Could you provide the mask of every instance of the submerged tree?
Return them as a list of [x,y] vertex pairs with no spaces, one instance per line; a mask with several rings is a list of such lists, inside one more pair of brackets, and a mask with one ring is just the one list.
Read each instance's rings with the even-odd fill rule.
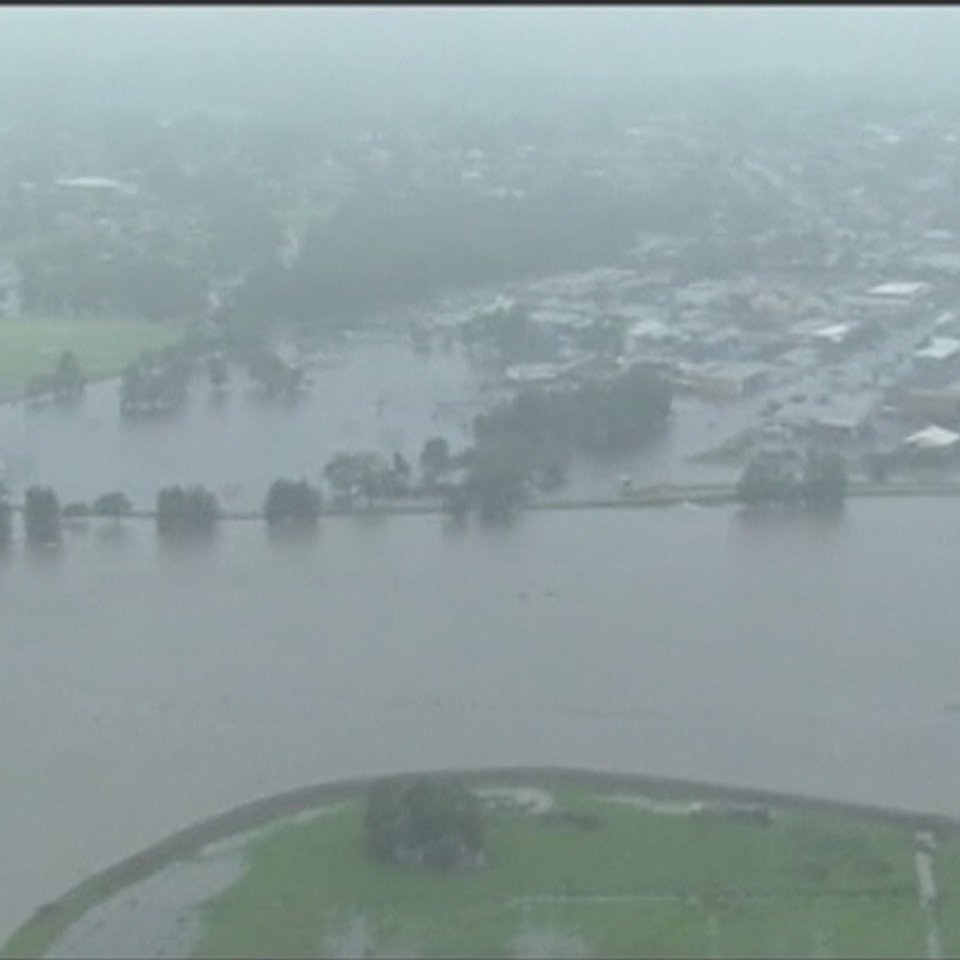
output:
[[117,518],[130,514],[133,509],[132,503],[124,493],[118,491],[114,491],[102,495],[95,500],[92,506],[92,511],[95,516]]
[[65,351],[61,356],[53,375],[52,384],[57,399],[67,400],[76,399],[83,395],[86,385],[86,377],[75,354],[71,351]]
[[322,508],[322,498],[320,490],[305,480],[297,481],[280,478],[271,485],[265,501],[264,514],[267,524],[271,527],[286,525],[314,526],[317,522]]
[[173,486],[162,489],[158,495],[157,502],[156,520],[158,533],[165,536],[190,535],[209,535],[215,531],[220,517],[219,504],[216,494],[200,486],[188,487]]
[[33,486],[26,491],[24,505],[24,528],[27,542],[34,545],[45,545],[59,542],[61,535],[61,509],[59,500],[56,494],[50,487]]
[[806,504],[811,508],[826,509],[835,509],[842,506],[846,498],[848,482],[845,458],[837,451],[809,451],[804,463],[803,476],[803,493]]
[[450,467],[450,454],[449,445],[446,439],[442,437],[434,437],[426,440],[419,457],[419,465],[425,480],[428,484],[435,481],[440,475]]
[[389,461],[379,453],[371,452],[343,453],[337,454],[325,465],[324,474],[331,487],[340,500],[350,504],[357,495],[365,498],[368,504],[394,496],[401,490]]

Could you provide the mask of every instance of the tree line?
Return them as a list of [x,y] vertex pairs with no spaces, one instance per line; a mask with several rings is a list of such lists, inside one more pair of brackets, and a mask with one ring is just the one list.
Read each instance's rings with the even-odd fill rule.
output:
[[738,501],[749,507],[800,507],[816,510],[827,510],[841,508],[847,496],[848,480],[846,461],[838,451],[811,449],[801,458],[786,459],[760,455],[747,464],[737,483],[736,494]]
[[[76,502],[63,505],[55,491],[48,486],[34,485],[25,491],[22,513],[24,540],[32,546],[53,546],[60,542],[65,521],[93,518],[112,518],[116,520],[133,514],[133,504],[123,492],[113,491],[100,496],[91,504]],[[158,534],[165,538],[208,536],[215,532],[222,515],[219,500],[216,493],[200,485],[186,486],[175,485],[162,488],[157,496],[154,514]],[[312,527],[316,525],[322,509],[322,491],[305,480],[296,481],[281,477],[270,486],[264,502],[263,517],[271,529]],[[14,537],[14,509],[7,489],[0,486],[0,549],[10,546]]]

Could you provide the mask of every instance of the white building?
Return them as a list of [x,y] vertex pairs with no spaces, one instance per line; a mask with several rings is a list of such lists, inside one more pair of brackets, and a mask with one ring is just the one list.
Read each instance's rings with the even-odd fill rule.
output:
[[960,340],[947,337],[934,337],[927,346],[916,351],[914,355],[919,361],[942,362],[953,358],[960,354]]
[[931,425],[907,437],[904,441],[905,446],[916,453],[940,455],[952,454],[957,451],[960,440],[960,434],[936,425]]

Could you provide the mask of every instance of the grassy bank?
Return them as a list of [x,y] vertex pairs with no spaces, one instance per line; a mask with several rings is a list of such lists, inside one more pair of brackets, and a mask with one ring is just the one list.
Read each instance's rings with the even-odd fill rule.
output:
[[51,373],[61,353],[68,350],[75,352],[87,376],[95,379],[117,374],[132,360],[144,351],[163,348],[178,340],[182,331],[174,324],[165,325],[133,320],[94,320],[39,317],[0,318],[0,398],[20,397],[25,386],[34,376]]
[[[596,830],[552,822],[520,809],[491,808],[487,813],[488,863],[480,872],[453,875],[371,864],[362,854],[362,796],[349,792],[323,814],[305,819],[286,814],[247,835],[231,850],[214,850],[195,837],[190,847],[153,868],[197,866],[221,856],[241,856],[244,868],[233,883],[195,906],[189,922],[199,924],[191,955],[218,957],[360,955],[465,956],[563,955],[582,956],[815,956],[925,956],[926,919],[919,905],[912,823],[854,815],[839,808],[771,805],[768,824],[694,813],[681,795],[660,796],[661,805],[635,802],[658,793],[592,782],[589,774],[580,781],[544,782],[557,809],[594,816]],[[91,882],[78,889],[62,909],[39,914],[5,945],[3,956],[43,956],[86,910],[119,890]],[[945,830],[935,859],[945,953],[955,956],[960,948],[960,844]],[[122,923],[137,923],[138,905],[131,890]],[[157,929],[157,904],[142,904],[147,929]],[[360,923],[367,943],[344,945]],[[540,781],[505,781],[530,786]]]

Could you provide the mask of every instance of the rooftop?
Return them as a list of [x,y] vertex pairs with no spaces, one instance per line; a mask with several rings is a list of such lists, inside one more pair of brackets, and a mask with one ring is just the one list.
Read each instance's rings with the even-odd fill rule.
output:
[[960,353],[960,340],[952,338],[940,337],[932,339],[931,343],[927,346],[916,351],[914,355],[920,359],[943,360],[948,359]]
[[954,446],[960,439],[960,434],[935,425],[931,425],[926,428],[915,433],[906,438],[904,443],[918,449],[944,449]]
[[907,299],[915,297],[928,290],[928,284],[921,282],[888,281],[874,286],[867,291],[868,295],[875,297],[882,297],[900,299]]

